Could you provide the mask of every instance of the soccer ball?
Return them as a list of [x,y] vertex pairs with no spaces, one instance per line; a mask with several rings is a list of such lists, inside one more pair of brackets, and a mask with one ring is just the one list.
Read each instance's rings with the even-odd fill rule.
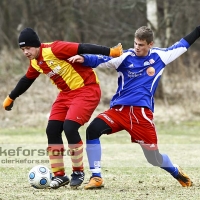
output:
[[46,188],[50,186],[50,183],[52,179],[52,174],[50,170],[45,166],[42,165],[38,165],[34,167],[29,171],[28,176],[28,180],[31,186],[37,189],[42,189]]

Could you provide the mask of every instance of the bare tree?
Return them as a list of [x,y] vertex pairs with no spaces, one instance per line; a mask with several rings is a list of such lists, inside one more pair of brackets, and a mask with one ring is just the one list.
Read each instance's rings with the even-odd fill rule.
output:
[[[162,47],[166,47],[172,44],[191,31],[199,22],[200,14],[198,11],[200,4],[200,0],[164,0],[128,0],[124,1],[120,0],[102,0],[100,1],[90,0],[18,0],[0,0],[0,51],[6,49],[10,50],[9,55],[16,56],[11,60],[16,60],[16,63],[20,63],[19,69],[11,64],[7,63],[7,69],[15,68],[20,74],[21,65],[23,65],[18,54],[18,46],[17,39],[20,31],[26,27],[33,27],[38,33],[42,42],[47,42],[55,40],[65,40],[79,42],[83,42],[100,44],[108,46],[112,46],[120,42],[123,44],[124,50],[134,46],[134,32],[139,27],[148,24],[154,30],[155,36],[155,46]],[[177,83],[181,81],[174,75],[179,74],[179,78],[181,73],[181,80],[187,80],[189,76],[198,81],[198,73],[200,70],[200,59],[198,55],[200,41],[197,41],[190,49],[185,56],[168,65],[166,72],[164,73],[156,93],[156,98],[167,99],[171,98],[166,89],[166,85],[174,90],[179,87]],[[165,86],[165,91],[163,88],[163,83]],[[4,51],[2,55],[6,55]],[[169,86],[169,79],[171,86]],[[171,85],[176,83],[176,85]]]

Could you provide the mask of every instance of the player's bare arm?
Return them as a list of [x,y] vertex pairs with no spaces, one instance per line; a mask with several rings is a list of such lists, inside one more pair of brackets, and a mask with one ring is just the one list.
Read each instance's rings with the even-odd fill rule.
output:
[[84,61],[84,57],[79,55],[77,55],[70,57],[68,60],[69,62],[74,63],[74,62],[83,63]]

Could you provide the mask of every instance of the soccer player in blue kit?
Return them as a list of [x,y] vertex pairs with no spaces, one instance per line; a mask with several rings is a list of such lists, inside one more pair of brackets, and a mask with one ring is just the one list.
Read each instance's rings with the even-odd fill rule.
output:
[[160,79],[166,65],[173,61],[185,52],[200,36],[200,26],[196,27],[192,32],[168,48],[153,48],[153,31],[145,25],[136,30],[134,40],[134,48],[126,50],[124,52],[120,57],[112,58],[108,56],[83,54],[85,55],[77,55],[69,58],[70,63],[76,62],[83,63],[84,66],[91,66],[92,68],[101,67],[114,68],[118,73],[118,88],[110,103],[110,109],[98,115],[89,125],[86,132],[86,150],[90,168],[92,175],[89,182],[84,188],[87,189],[100,188],[104,186],[103,180],[101,176],[101,151],[100,136],[103,134],[112,134],[120,131],[125,130],[130,134],[132,143],[133,142],[139,143],[148,162],[154,166],[157,166],[165,170],[173,176],[184,187],[188,187],[192,186],[192,182],[188,175],[184,173],[180,167],[171,161],[167,154],[160,153],[157,142],[157,135],[155,125],[153,121],[154,103],[154,95]]

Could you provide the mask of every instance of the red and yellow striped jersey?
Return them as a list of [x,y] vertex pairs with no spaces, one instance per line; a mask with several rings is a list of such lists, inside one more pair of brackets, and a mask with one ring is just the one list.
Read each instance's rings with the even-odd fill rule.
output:
[[40,73],[46,74],[51,80],[53,84],[55,84],[59,90],[66,91],[74,90],[90,84],[99,84],[99,81],[97,75],[91,67],[84,67],[79,63],[69,63],[67,60],[68,58],[77,54],[78,48],[78,43],[67,42],[63,41],[57,41],[50,43],[42,43],[40,49],[40,54],[37,59],[30,60],[30,65],[26,74],[27,78],[33,79],[38,77]]

